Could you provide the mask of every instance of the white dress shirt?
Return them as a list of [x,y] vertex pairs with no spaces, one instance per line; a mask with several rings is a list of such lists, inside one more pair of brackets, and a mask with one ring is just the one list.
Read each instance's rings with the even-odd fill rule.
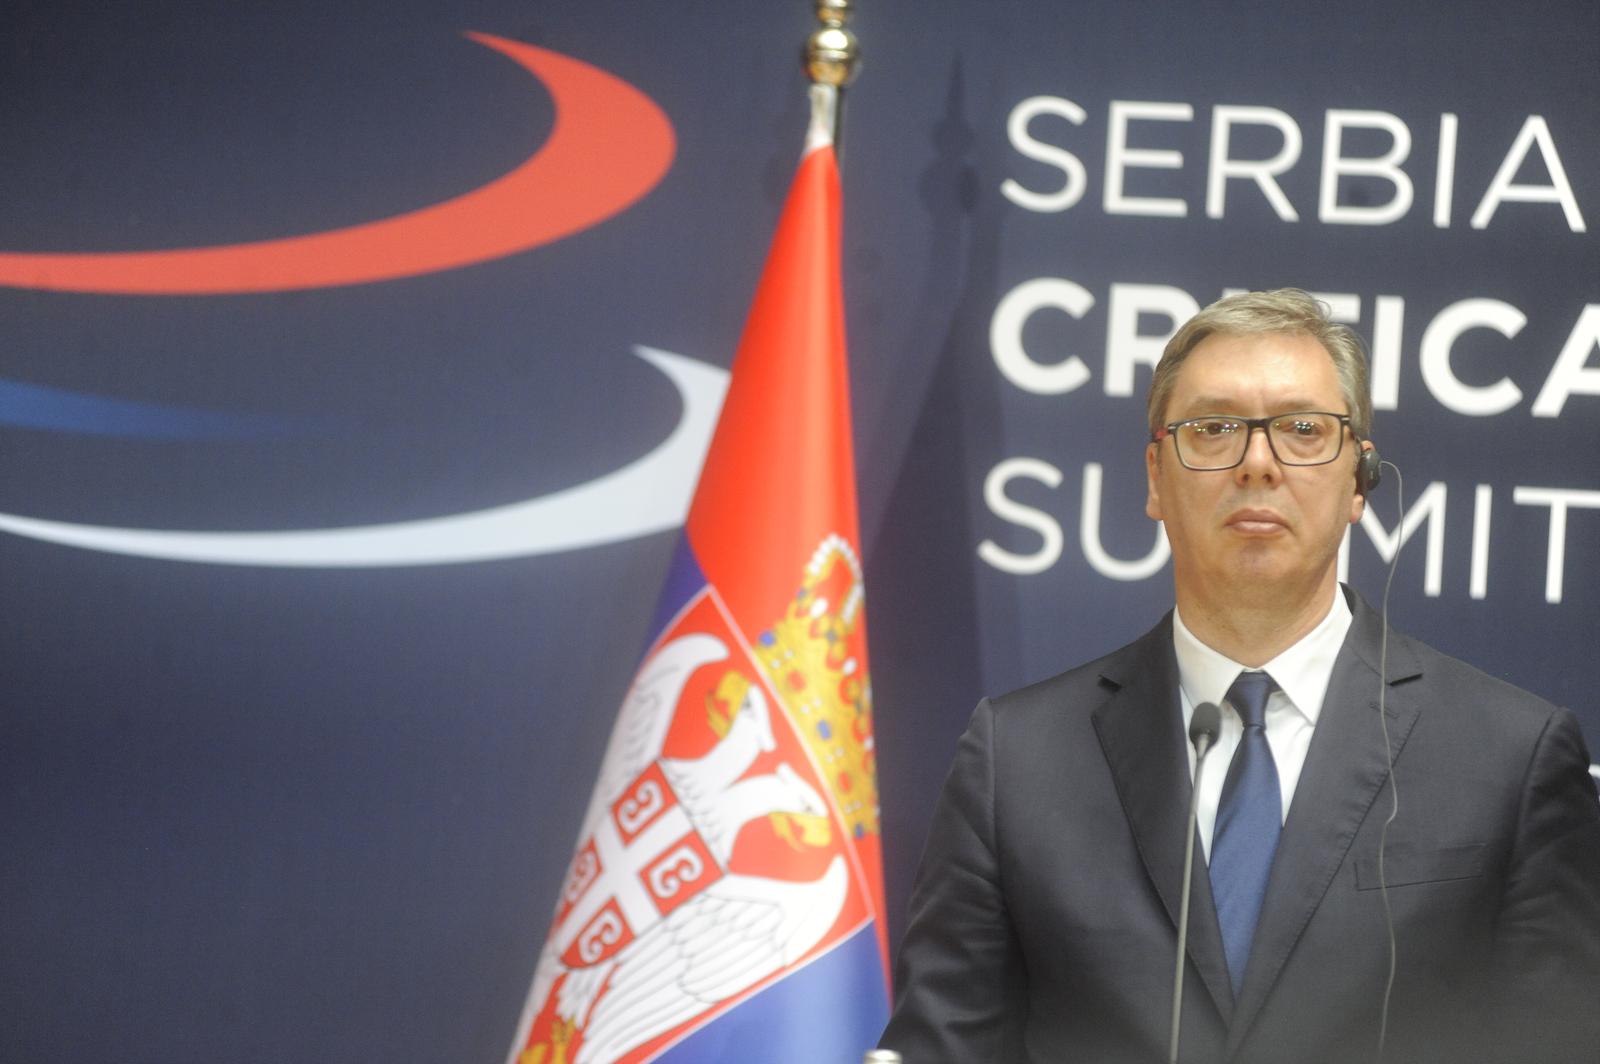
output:
[[[1353,617],[1342,592],[1336,589],[1329,612],[1309,633],[1262,667],[1276,681],[1265,711],[1265,732],[1280,779],[1282,816],[1287,817],[1331,677],[1332,669]],[[1173,617],[1173,635],[1179,673],[1184,732],[1186,736],[1195,706],[1210,701],[1222,709],[1219,737],[1208,755],[1199,787],[1198,830],[1207,860],[1226,771],[1244,732],[1241,717],[1225,694],[1245,667],[1204,644],[1185,626],[1176,608]],[[1196,760],[1194,747],[1187,745],[1192,780]]]

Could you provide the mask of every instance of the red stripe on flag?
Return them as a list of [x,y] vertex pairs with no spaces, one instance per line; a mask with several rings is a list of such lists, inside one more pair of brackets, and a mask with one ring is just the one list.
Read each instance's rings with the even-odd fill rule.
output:
[[839,179],[832,147],[821,147],[804,157],[781,217],[732,368],[732,379],[688,520],[688,534],[698,560],[742,628],[756,633],[781,614],[795,591],[796,574],[825,536],[836,531],[856,543],[858,523],[854,487],[845,338],[839,267]]

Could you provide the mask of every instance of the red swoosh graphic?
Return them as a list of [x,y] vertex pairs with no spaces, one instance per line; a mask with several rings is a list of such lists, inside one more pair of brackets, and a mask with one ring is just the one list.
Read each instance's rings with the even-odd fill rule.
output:
[[145,295],[253,293],[361,284],[446,270],[525,251],[588,228],[624,210],[651,190],[669,168],[676,148],[671,123],[652,100],[625,82],[590,65],[535,46],[478,33],[466,36],[509,57],[541,81],[553,98],[556,119],[548,139],[534,155],[505,175],[458,197],[386,219],[313,234],[248,243],[139,252],[60,253],[0,252],[0,286],[61,291]]

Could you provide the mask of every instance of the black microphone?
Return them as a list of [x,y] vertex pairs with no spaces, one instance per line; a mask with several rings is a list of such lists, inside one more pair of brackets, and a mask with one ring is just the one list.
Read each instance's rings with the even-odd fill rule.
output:
[[1182,884],[1168,1058],[1169,1064],[1177,1064],[1190,903],[1200,775],[1207,755],[1217,739],[1220,728],[1220,710],[1214,703],[1204,702],[1194,708],[1189,729],[1189,739],[1197,754],[1187,820],[1184,873]]
[[[1205,702],[1196,707],[1192,715],[1189,730],[1189,741],[1195,746],[1198,759],[1203,760],[1218,737],[1221,716],[1219,707],[1215,703]],[[1198,780],[1199,764],[1197,760],[1196,773],[1196,780]]]

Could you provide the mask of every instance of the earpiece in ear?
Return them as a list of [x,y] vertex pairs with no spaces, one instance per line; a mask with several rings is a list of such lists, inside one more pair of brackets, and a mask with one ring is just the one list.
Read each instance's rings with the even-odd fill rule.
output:
[[1357,489],[1363,495],[1367,495],[1377,487],[1381,480],[1381,457],[1375,448],[1363,450],[1356,473]]

